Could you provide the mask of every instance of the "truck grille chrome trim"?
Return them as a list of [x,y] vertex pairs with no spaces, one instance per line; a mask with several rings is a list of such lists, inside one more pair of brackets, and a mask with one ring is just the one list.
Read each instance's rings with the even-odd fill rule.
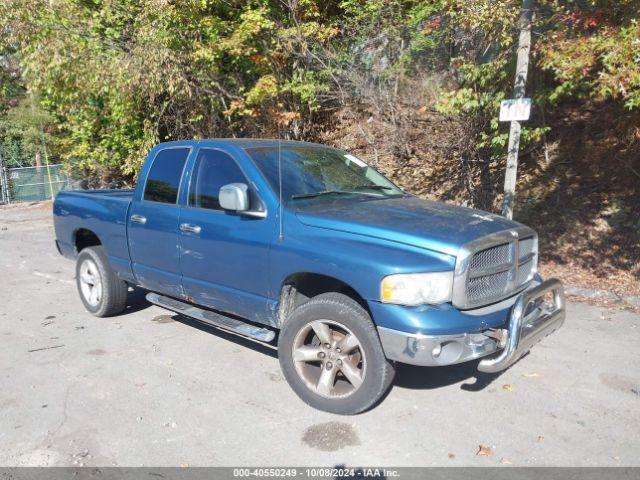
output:
[[462,245],[456,261],[452,299],[453,305],[460,309],[471,309],[498,302],[523,290],[527,287],[537,271],[538,245],[537,235],[532,229],[523,226],[492,234]]

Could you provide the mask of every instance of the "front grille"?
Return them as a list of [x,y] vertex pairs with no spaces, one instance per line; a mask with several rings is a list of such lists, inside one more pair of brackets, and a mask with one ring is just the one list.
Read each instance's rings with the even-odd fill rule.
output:
[[467,270],[459,273],[454,284],[454,291],[453,304],[462,308],[473,308],[494,303],[511,296],[524,288],[532,278],[536,270],[537,256],[537,240],[534,233],[526,227],[518,228],[515,235],[510,231],[502,232],[473,242],[468,246],[469,258]]
[[481,269],[488,265],[498,265],[508,263],[510,260],[510,246],[508,243],[501,245],[495,246],[479,252],[474,255],[471,262],[470,269],[473,270]]
[[533,267],[534,267],[534,263],[533,258],[520,265],[518,271],[516,279],[516,286],[520,286],[527,282],[527,281],[531,279]]
[[480,302],[487,298],[493,298],[496,296],[501,296],[507,287],[509,276],[509,271],[500,272],[500,273],[482,276],[469,279],[467,286],[467,295],[468,301],[473,303]]
[[523,258],[530,254],[535,253],[535,241],[533,237],[528,237],[530,238],[521,239],[519,243],[519,248],[520,258]]

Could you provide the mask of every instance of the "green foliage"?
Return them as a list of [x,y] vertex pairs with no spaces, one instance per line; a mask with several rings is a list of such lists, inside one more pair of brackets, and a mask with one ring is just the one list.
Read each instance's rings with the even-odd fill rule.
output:
[[46,145],[51,142],[51,136],[49,132],[51,128],[51,116],[40,105],[38,99],[31,95],[16,95],[12,106],[8,107],[0,121],[0,153],[6,166],[22,166],[25,161],[34,163],[37,156],[44,158]]
[[279,2],[249,2],[241,6],[221,0],[166,2],[162,0],[107,0],[94,2],[33,0],[12,0],[0,6],[0,18],[8,27],[3,47],[18,49],[24,82],[40,97],[42,106],[52,115],[58,129],[55,146],[75,169],[107,178],[120,175],[135,176],[150,146],[160,141],[182,138],[242,134],[250,126],[267,118],[281,118],[285,125],[302,116],[297,110],[311,112],[319,107],[318,95],[327,90],[322,71],[294,66],[296,50],[302,45],[325,42],[335,31],[316,20],[319,10],[315,2],[299,2],[293,17],[287,17]]
[[[534,25],[534,44],[529,76],[527,95],[534,97],[535,105],[553,105],[564,99],[576,99],[621,100],[629,108],[640,107],[640,28],[635,18],[637,14],[637,1],[627,0],[616,2],[605,0],[593,0],[586,9],[583,2],[543,1],[537,2],[537,20]],[[488,149],[493,156],[503,153],[508,136],[506,128],[497,122],[500,101],[510,95],[515,63],[518,19],[521,7],[521,1],[504,0],[496,2],[485,0],[471,1],[447,0],[446,9],[451,22],[459,26],[456,38],[456,46],[461,55],[450,60],[456,76],[453,89],[444,92],[438,106],[439,111],[449,115],[483,117],[487,119],[478,134],[477,149]],[[548,129],[546,125],[537,125],[535,116],[522,131],[522,144],[537,142]],[[552,73],[551,78],[542,76],[546,72]]]
[[[595,9],[589,12],[574,11],[561,17],[551,36],[552,40],[544,43],[540,46],[540,59],[541,67],[552,72],[558,82],[549,93],[549,99],[554,102],[573,96],[592,96],[601,100],[613,99],[620,100],[630,109],[640,107],[640,26],[636,18],[629,18],[636,15],[637,11],[629,12],[628,18],[611,18],[611,12]],[[626,2],[622,2],[616,7],[623,8]]]
[[[35,132],[45,130],[45,143],[75,169],[107,180],[113,177],[135,177],[147,151],[156,142],[175,139],[241,135],[314,138],[328,112],[350,103],[375,105],[398,102],[398,90],[427,75],[441,79],[440,113],[474,120],[477,150],[493,155],[504,154],[507,128],[496,121],[500,101],[511,94],[520,1],[516,0],[249,0],[7,0],[0,4],[0,128],[4,150],[31,157],[42,144]],[[593,0],[589,2],[546,0],[537,2],[534,49],[527,92],[540,106],[580,97],[622,102],[629,108],[640,107],[640,37],[636,0]],[[547,129],[533,120],[523,132],[523,142],[535,142]]]

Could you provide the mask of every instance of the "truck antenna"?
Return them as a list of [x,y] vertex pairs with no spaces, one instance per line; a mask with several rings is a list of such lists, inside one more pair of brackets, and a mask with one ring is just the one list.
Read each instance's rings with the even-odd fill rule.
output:
[[279,240],[282,241],[283,239],[283,209],[282,186],[282,176],[281,153],[281,140],[280,129],[278,129],[278,165],[279,187],[279,223]]

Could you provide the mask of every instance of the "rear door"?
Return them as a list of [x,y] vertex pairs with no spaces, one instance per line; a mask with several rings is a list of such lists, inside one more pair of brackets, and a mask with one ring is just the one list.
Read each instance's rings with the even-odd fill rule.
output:
[[128,220],[128,231],[129,245],[133,268],[138,284],[150,290],[177,297],[182,296],[183,292],[181,284],[180,257],[178,242],[178,228],[180,213],[178,202],[181,181],[191,149],[185,145],[178,147],[169,147],[159,150],[153,158],[142,194],[132,202]]
[[219,188],[230,183],[246,183],[251,191],[251,209],[260,208],[264,206],[249,178],[244,173],[236,159],[227,152],[213,148],[200,148],[192,170],[188,198],[181,214],[180,223],[182,229],[180,233],[182,281],[185,293],[195,303],[238,315],[262,323],[269,317],[268,281],[269,249],[275,230],[274,215],[266,215],[262,218],[248,217],[221,209],[218,199]]

